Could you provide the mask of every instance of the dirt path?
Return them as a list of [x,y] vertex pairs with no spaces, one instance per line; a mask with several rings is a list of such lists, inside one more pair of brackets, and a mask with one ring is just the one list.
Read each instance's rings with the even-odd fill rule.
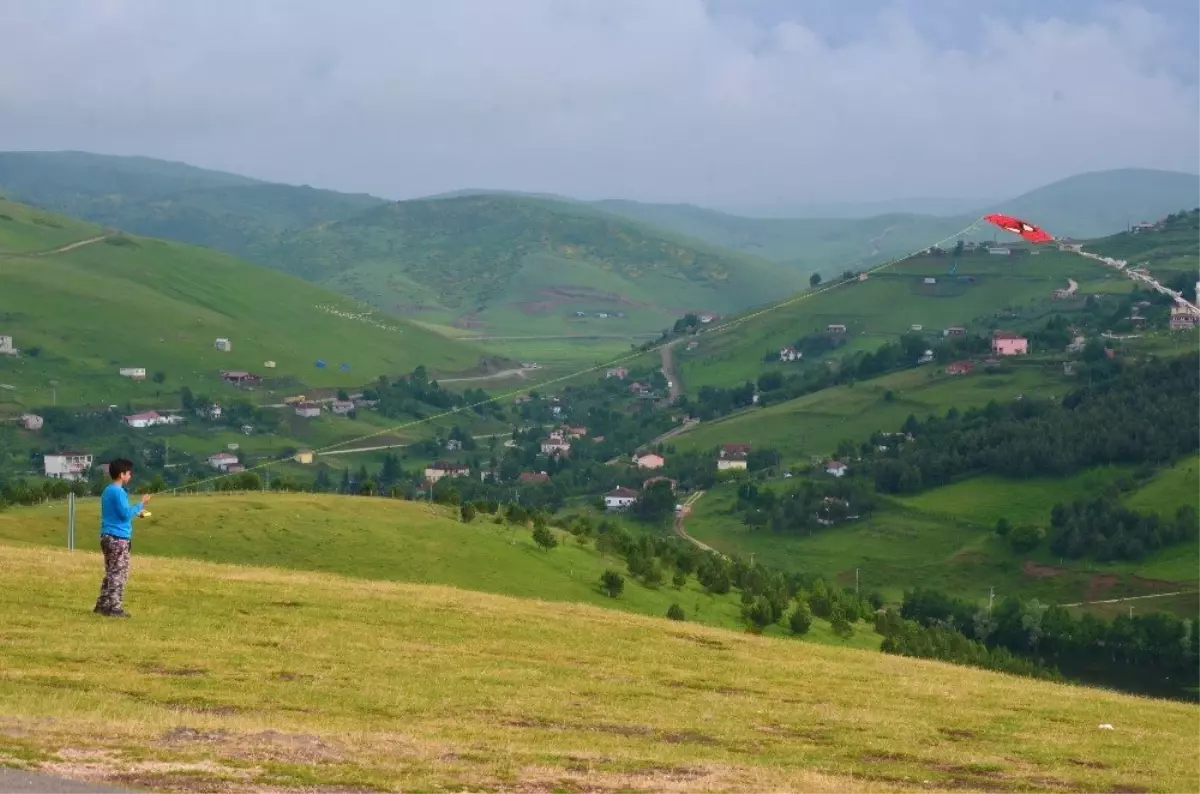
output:
[[13,258],[40,257],[63,253],[88,245],[104,240],[113,235],[106,234],[95,237],[70,243],[51,250],[32,252],[0,252],[0,258]]
[[485,375],[437,379],[438,383],[449,383],[494,380],[514,377],[524,378],[527,372],[533,372],[540,368],[528,367],[519,367],[499,371]]
[[1074,603],[1062,604],[1063,607],[1076,607],[1097,604],[1103,604],[1120,603],[1139,600],[1181,595],[1193,594],[1193,591],[1177,591],[1175,592],[1159,593],[1112,599],[1088,601]]
[[15,794],[89,794],[93,792],[121,792],[132,794],[129,789],[123,789],[96,783],[53,776],[41,773],[0,767],[0,791]]
[[702,550],[724,557],[725,555],[708,545],[688,534],[684,525],[684,519],[690,514],[692,506],[704,495],[705,491],[701,490],[690,495],[682,506],[682,510],[674,517],[673,528],[676,535],[691,543]]
[[668,382],[669,397],[671,401],[676,400],[682,392],[682,385],[678,374],[674,367],[673,354],[673,349],[681,340],[675,340],[660,347],[662,371]]

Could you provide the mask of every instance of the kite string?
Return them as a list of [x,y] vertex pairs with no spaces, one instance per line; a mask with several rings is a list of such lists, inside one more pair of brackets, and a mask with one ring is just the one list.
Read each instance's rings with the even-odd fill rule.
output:
[[[570,380],[640,358],[678,341],[674,339],[662,342],[577,371],[456,407],[428,416],[391,426],[384,429],[312,450],[315,456],[325,454],[335,449],[438,420],[497,401]],[[750,320],[787,307],[854,282],[853,277],[819,288],[800,293],[751,313],[712,327],[700,329],[694,336],[720,333]],[[903,255],[894,257],[862,272],[867,275],[882,271],[929,249],[969,234],[978,228],[984,219],[981,217],[959,231]],[[167,493],[174,494],[180,491],[195,489],[213,482],[240,474],[267,468],[283,461],[271,460],[246,469],[241,472],[227,472],[195,482],[170,488]]]

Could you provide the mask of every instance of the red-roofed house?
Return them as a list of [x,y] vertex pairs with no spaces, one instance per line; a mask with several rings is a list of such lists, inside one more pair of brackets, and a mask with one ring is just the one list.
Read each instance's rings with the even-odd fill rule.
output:
[[825,472],[835,477],[841,477],[845,475],[847,471],[847,466],[839,461],[835,460],[827,462]]
[[946,367],[946,373],[953,375],[958,375],[969,374],[973,369],[973,363],[969,361],[959,361],[952,363]]

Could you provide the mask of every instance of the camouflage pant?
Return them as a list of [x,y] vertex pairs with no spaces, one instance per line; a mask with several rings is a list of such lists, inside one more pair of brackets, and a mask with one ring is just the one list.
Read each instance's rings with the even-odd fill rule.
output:
[[105,563],[105,574],[95,608],[100,611],[114,611],[122,608],[122,600],[130,566],[130,541],[107,535],[101,535],[101,546]]

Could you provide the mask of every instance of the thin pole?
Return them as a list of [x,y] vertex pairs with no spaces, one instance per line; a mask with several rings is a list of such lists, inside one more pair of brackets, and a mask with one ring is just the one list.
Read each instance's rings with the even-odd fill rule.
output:
[[70,492],[68,496],[68,550],[73,550],[75,545],[75,496],[74,492]]

